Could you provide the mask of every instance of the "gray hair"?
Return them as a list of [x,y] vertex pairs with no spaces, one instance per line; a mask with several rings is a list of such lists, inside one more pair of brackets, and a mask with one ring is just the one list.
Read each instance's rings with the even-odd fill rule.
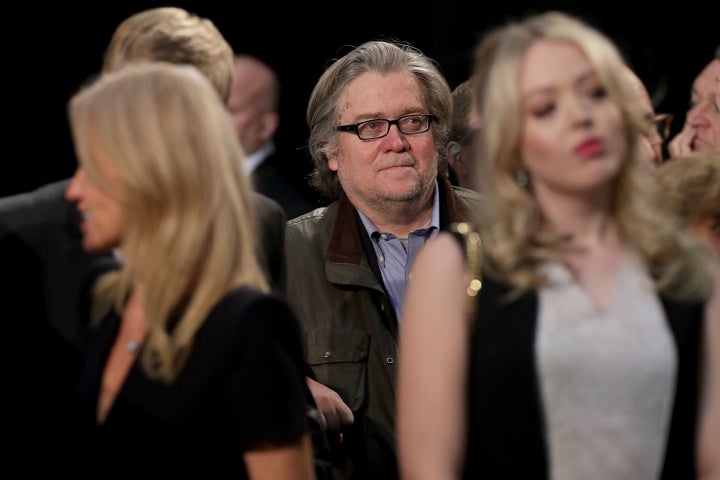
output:
[[436,150],[438,154],[438,174],[447,175],[447,161],[445,155],[445,145],[449,135],[452,107],[451,90],[436,61],[425,55],[418,49],[406,43],[395,41],[378,41],[365,42],[335,61],[321,76],[311,94],[306,114],[306,120],[310,130],[308,147],[315,168],[311,176],[311,184],[330,199],[338,199],[342,194],[343,190],[336,173],[329,169],[326,152],[338,145],[336,127],[340,117],[339,101],[348,84],[365,73],[374,72],[384,73],[403,71],[413,74],[423,88],[429,109],[433,116],[433,132]]

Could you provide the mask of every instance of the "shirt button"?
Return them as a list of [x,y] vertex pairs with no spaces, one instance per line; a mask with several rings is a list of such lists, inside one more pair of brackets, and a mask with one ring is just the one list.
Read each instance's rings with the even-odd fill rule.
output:
[[389,366],[390,365],[394,364],[394,358],[390,357],[389,357],[386,358],[386,362]]
[[328,351],[327,351],[322,354],[323,358],[327,358],[325,359],[332,357],[332,352]]

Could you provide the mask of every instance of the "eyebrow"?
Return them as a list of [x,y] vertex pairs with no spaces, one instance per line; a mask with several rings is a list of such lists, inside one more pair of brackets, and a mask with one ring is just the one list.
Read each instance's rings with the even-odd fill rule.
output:
[[371,119],[375,119],[382,118],[382,114],[378,112],[373,112],[371,113],[366,113],[355,116],[353,118],[354,121],[359,122]]
[[[372,112],[370,113],[366,113],[360,114],[354,117],[352,121],[358,123],[369,120],[383,119],[387,119],[382,113],[376,112]],[[418,106],[407,108],[402,110],[400,114],[394,118],[398,118],[405,115],[418,113],[422,113],[426,109]]]

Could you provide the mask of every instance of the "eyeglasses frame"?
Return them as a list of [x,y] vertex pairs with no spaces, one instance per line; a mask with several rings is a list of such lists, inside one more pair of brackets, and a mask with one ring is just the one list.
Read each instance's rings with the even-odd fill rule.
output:
[[[409,114],[403,115],[393,120],[379,118],[366,120],[355,124],[344,125],[336,126],[336,131],[355,133],[360,140],[374,140],[382,138],[388,135],[392,125],[396,125],[400,132],[406,135],[416,135],[426,133],[429,129],[435,117],[431,114],[425,114],[415,113],[413,114]],[[359,127],[364,124],[370,122],[376,122],[379,121],[388,122],[387,130],[385,134],[376,137],[368,138],[362,138],[359,133]],[[408,133],[403,131],[400,127],[400,121],[406,117],[419,116],[427,119],[427,128],[421,131]]]
[[[669,138],[671,126],[674,117],[672,114],[664,113],[660,113],[652,116],[651,123],[658,133],[664,144]],[[662,132],[659,127],[662,124]]]

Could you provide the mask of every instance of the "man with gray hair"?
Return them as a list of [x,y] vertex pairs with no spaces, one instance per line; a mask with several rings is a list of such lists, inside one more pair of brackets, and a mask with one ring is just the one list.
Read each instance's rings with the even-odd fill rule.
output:
[[288,298],[299,317],[305,334],[307,362],[314,378],[308,380],[324,424],[335,440],[334,451],[337,478],[368,479],[398,479],[395,449],[395,385],[398,357],[398,332],[402,324],[402,305],[413,260],[426,241],[455,222],[469,220],[479,199],[477,193],[450,185],[444,151],[451,123],[452,103],[450,88],[433,60],[414,47],[400,42],[370,41],[352,49],[324,71],[310,96],[306,119],[310,129],[309,150],[314,162],[313,183],[333,203],[289,221],[286,233],[286,256],[288,267]]

